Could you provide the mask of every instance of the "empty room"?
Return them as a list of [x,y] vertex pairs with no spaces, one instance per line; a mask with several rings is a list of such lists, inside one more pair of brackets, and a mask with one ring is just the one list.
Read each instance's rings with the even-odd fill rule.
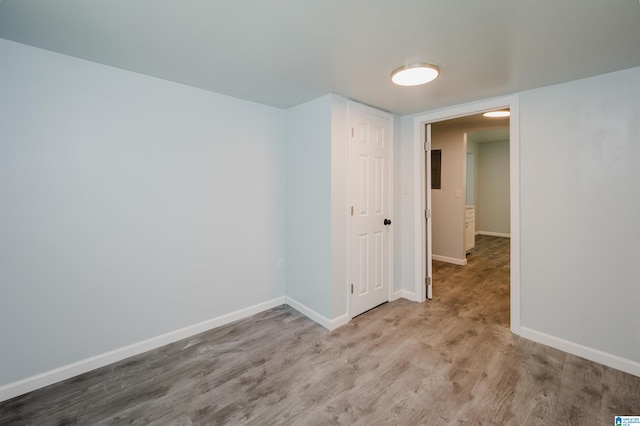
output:
[[[492,1],[238,1],[0,0],[0,424],[195,424],[407,424],[559,424],[604,425],[640,421],[640,224],[637,220],[640,149],[640,1]],[[441,145],[440,135],[473,118],[453,145]],[[509,114],[490,123],[483,113]]]

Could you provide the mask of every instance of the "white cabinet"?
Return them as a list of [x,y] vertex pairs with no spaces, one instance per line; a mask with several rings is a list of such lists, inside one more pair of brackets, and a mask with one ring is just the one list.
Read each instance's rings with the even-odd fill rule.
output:
[[475,247],[475,210],[474,206],[466,206],[465,223],[465,231],[464,235],[465,247],[465,252],[468,252]]

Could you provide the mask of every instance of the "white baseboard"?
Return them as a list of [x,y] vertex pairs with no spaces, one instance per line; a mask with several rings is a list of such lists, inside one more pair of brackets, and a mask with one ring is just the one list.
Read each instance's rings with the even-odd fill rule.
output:
[[467,262],[466,258],[464,259],[460,259],[443,256],[433,254],[431,259],[444,262],[463,266],[467,264]]
[[486,231],[476,231],[475,235],[480,235],[493,236],[497,237],[510,238],[510,234],[508,233],[502,233]]
[[330,331],[331,331],[349,322],[349,318],[347,314],[345,314],[333,319],[329,319],[318,313],[312,309],[294,299],[287,296],[285,299],[285,303],[307,317]]
[[29,392],[76,376],[110,364],[183,339],[258,313],[285,304],[285,297],[283,296],[245,308],[208,320],[127,346],[64,366],[15,382],[0,387],[0,401],[4,401]]
[[332,320],[331,321],[331,328],[328,329],[330,330],[334,330],[346,324],[350,321],[348,314],[344,314]]
[[525,338],[563,351],[613,368],[640,377],[640,363],[627,359],[596,349],[584,346],[576,343],[525,327],[520,327],[521,332],[520,336]]
[[412,301],[418,301],[415,292],[413,292],[403,289],[402,289],[393,293],[392,297],[392,301],[395,300],[402,298]]

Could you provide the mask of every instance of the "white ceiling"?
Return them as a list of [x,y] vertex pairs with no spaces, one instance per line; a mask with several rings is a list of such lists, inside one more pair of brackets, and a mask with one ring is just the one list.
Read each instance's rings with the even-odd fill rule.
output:
[[[640,4],[638,0],[98,0],[0,0],[0,37],[10,40],[284,109],[331,92],[398,114],[407,114],[525,90],[632,67],[640,65]],[[438,64],[443,74],[430,85],[410,88],[393,86],[388,75],[394,68],[417,60]]]

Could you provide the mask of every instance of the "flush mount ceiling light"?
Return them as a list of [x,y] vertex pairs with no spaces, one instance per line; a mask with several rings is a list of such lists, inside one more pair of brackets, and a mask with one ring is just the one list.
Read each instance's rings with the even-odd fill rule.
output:
[[428,83],[438,77],[440,71],[438,67],[434,65],[423,63],[406,65],[396,69],[391,74],[391,78],[394,84],[404,86],[414,86]]
[[485,117],[495,118],[504,117],[509,117],[510,115],[510,111],[508,110],[500,110],[498,111],[494,111],[486,112],[482,115]]

